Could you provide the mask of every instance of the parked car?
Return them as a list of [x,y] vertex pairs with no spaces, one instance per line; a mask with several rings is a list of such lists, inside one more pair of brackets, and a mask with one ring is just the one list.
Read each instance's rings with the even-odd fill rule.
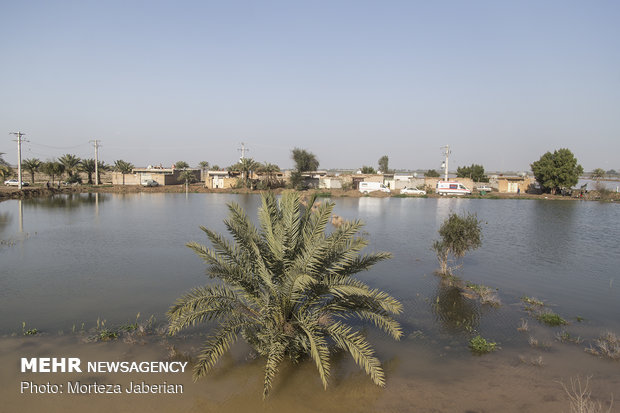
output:
[[407,187],[400,191],[401,194],[416,195],[426,195],[426,191],[415,188],[411,188]]
[[389,193],[391,192],[390,188],[386,187],[383,183],[377,182],[360,182],[359,185],[359,191],[364,194],[367,194],[374,191],[379,191]]
[[[5,186],[19,186],[19,181],[16,179],[9,179],[11,180],[7,180],[4,182]],[[22,186],[29,186],[29,183],[27,182],[22,181]]]
[[458,182],[453,182],[439,181],[436,188],[436,192],[441,195],[471,195],[471,191],[462,184]]
[[160,184],[156,181],[151,179],[142,182],[142,186],[149,187],[155,187],[159,185]]
[[486,185],[482,185],[484,186],[480,186],[476,187],[477,191],[480,192],[492,192],[492,188]]

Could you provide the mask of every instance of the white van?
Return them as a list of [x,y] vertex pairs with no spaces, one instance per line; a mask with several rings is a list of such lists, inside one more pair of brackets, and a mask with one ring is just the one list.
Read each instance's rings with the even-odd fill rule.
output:
[[444,195],[471,195],[472,192],[462,184],[458,182],[448,182],[440,181],[437,183],[436,190],[437,194]]
[[359,191],[364,194],[367,194],[374,191],[379,191],[389,193],[391,192],[389,188],[384,185],[383,183],[377,182],[360,182],[359,185]]

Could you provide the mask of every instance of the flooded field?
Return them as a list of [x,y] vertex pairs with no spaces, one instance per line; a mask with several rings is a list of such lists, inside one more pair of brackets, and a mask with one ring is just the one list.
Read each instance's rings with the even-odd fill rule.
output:
[[[112,327],[153,316],[153,326],[163,326],[165,311],[184,291],[207,282],[204,264],[184,244],[189,241],[206,242],[200,224],[223,233],[228,201],[238,202],[254,218],[261,198],[253,195],[207,194],[86,194],[45,199],[0,202],[0,331],[1,395],[6,410],[85,411],[311,411],[435,411],[439,412],[568,411],[568,400],[559,382],[591,375],[593,397],[604,402],[620,393],[620,364],[584,352],[607,329],[620,334],[619,226],[620,208],[609,203],[518,200],[380,198],[336,198],[335,213],[345,219],[364,219],[371,251],[391,251],[394,257],[358,277],[400,299],[406,310],[397,318],[404,330],[404,339],[395,343],[370,327],[367,331],[387,374],[387,387],[381,390],[347,357],[335,357],[329,389],[324,392],[313,363],[283,367],[267,402],[261,400],[264,360],[248,358],[248,348],[239,343],[207,378],[194,383],[190,374],[44,374],[20,373],[20,357],[79,357],[84,360],[168,360],[172,347],[192,355],[201,345],[200,329],[187,336],[173,339],[155,334],[130,341],[84,342],[100,322]],[[442,221],[452,212],[474,212],[483,223],[483,246],[465,257],[457,275],[464,280],[497,289],[501,307],[484,306],[442,282],[434,272],[438,265],[430,246]],[[20,381],[76,381],[124,384],[143,381],[183,384],[184,394],[114,395],[20,394]],[[570,324],[551,328],[540,323],[524,308],[523,296],[538,298]],[[472,356],[467,347],[469,339],[478,334],[499,344],[500,350],[484,356]],[[560,337],[580,337],[578,344]],[[22,335],[33,328],[37,335]],[[518,331],[527,322],[527,331]]]

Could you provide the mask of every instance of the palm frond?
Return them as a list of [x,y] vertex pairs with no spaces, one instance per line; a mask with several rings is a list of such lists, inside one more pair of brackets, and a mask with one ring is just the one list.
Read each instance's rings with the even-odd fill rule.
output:
[[217,318],[237,311],[236,307],[244,308],[245,306],[238,298],[236,293],[231,289],[225,286],[219,285],[214,286],[198,287],[193,289],[177,300],[167,313],[170,322],[169,329],[170,334],[173,335],[184,328],[205,321]]
[[239,331],[246,322],[240,318],[232,318],[223,323],[217,333],[207,339],[204,346],[198,356],[197,362],[194,367],[193,374],[194,381],[200,378],[210,371],[224,353],[229,350],[231,345],[237,340],[237,336]]
[[286,347],[281,341],[277,340],[271,343],[270,350],[267,359],[265,367],[265,374],[264,381],[263,398],[265,399],[268,395],[272,387],[273,381],[278,371],[278,367],[284,356]]
[[374,383],[381,387],[385,387],[385,379],[383,371],[379,361],[374,355],[374,351],[370,345],[359,333],[354,331],[349,327],[340,322],[336,322],[327,326],[327,330],[331,338],[336,342],[337,346],[349,352],[355,361],[371,378]]
[[310,354],[315,363],[321,379],[324,388],[327,388],[330,371],[329,352],[326,340],[324,339],[316,322],[309,318],[300,314],[301,319],[299,325],[304,331],[308,339],[310,347]]

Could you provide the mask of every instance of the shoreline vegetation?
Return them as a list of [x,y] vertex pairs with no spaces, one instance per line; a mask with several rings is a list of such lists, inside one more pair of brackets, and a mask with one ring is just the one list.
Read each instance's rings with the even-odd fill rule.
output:
[[[29,186],[22,189],[12,187],[0,186],[0,201],[11,199],[20,199],[44,197],[62,194],[101,193],[118,193],[122,194],[139,193],[218,193],[241,194],[259,194],[270,191],[276,195],[288,190],[284,188],[280,188],[269,191],[241,188],[213,189],[207,188],[201,183],[189,184],[188,191],[185,190],[185,185],[177,185],[150,187],[145,187],[137,185],[114,185],[110,184],[63,186],[59,188],[47,188],[42,185]],[[587,192],[584,197],[580,198],[559,195],[543,194],[524,194],[492,192],[484,195],[476,193],[468,196],[451,196],[468,199],[519,199],[542,200],[570,200],[607,201],[611,202],[620,201],[620,193],[610,192],[603,197],[595,190]],[[446,197],[434,193],[423,195],[404,195],[397,193],[388,194],[378,191],[365,195],[356,190],[330,189],[311,189],[299,192],[311,195],[315,194],[319,197],[331,197],[335,198],[342,197],[359,198],[363,197],[382,198],[394,197],[399,198],[441,198]]]

